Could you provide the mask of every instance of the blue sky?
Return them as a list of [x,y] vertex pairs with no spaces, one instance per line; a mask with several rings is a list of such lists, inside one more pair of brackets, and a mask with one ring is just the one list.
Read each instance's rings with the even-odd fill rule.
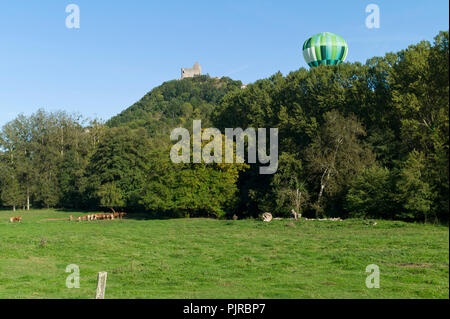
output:
[[[41,1],[19,0],[0,0],[0,126],[22,113],[28,115],[40,108],[50,111],[61,110],[80,113],[85,116],[107,119],[125,109],[162,82],[180,77],[180,68],[192,66],[197,60],[202,66],[203,72],[215,76],[226,76],[249,83],[279,71],[286,74],[301,67],[307,67],[302,57],[301,46],[306,38],[320,32],[334,32],[344,37],[349,45],[348,61],[361,61],[393,51],[397,51],[422,40],[431,40],[441,30],[448,30],[449,10],[448,0],[399,0],[379,1],[347,0],[343,1],[229,0],[150,1],[146,0],[111,1],[101,0],[51,0]],[[369,29],[365,27],[366,6],[371,3],[379,5],[381,13],[381,25],[379,29]],[[72,2],[80,7],[81,29],[66,29],[66,6]]]

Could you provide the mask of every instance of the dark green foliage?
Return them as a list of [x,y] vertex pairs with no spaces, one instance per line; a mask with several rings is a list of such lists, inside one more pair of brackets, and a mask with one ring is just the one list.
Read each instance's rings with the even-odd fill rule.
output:
[[[244,90],[232,92],[225,96],[214,116],[215,127],[279,127],[280,152],[293,155],[305,168],[307,192],[312,195],[309,211],[324,214],[345,216],[344,203],[353,180],[360,175],[362,170],[373,162],[372,152],[378,165],[394,172],[390,178],[403,180],[407,177],[404,167],[410,153],[415,149],[422,153],[420,180],[413,186],[420,189],[419,204],[421,213],[412,205],[404,206],[399,198],[385,198],[392,208],[381,212],[387,218],[423,219],[431,214],[446,222],[449,216],[449,183],[448,175],[449,129],[448,32],[441,32],[435,39],[435,43],[422,42],[398,53],[389,53],[385,56],[370,59],[365,63],[347,63],[337,66],[321,66],[310,70],[300,69],[284,77],[279,73],[269,78],[252,83]],[[259,176],[252,166],[240,179],[241,214],[253,215],[265,209],[269,209],[280,214],[288,214],[287,207],[273,206],[278,177]],[[348,144],[336,154],[335,150],[339,127],[348,131],[344,136],[352,136]],[[322,175],[331,169],[330,184],[325,183],[323,197],[313,194],[320,194]],[[340,119],[326,131],[330,112],[338,112]],[[398,194],[411,191],[400,182],[394,184],[392,191]],[[365,215],[381,213],[359,208],[351,213]],[[429,192],[434,194],[429,204]],[[350,126],[358,129],[350,133]],[[417,168],[411,175],[418,174]],[[349,126],[343,123],[355,123]]]
[[149,132],[151,136],[161,135],[163,134],[168,135],[173,128],[182,126],[186,123],[192,125],[190,120],[195,119],[202,119],[203,123],[205,127],[211,124],[210,117],[213,112],[225,94],[231,91],[239,89],[242,84],[240,81],[234,81],[226,77],[220,78],[212,78],[205,75],[181,80],[174,80],[164,83],[160,86],[155,88],[140,100],[120,114],[114,117],[107,122],[107,126],[111,127],[122,126],[128,126],[132,128],[145,127]]
[[[255,217],[266,210],[280,216],[289,216],[292,208],[306,216],[349,216],[447,222],[449,217],[449,123],[448,32],[440,32],[433,43],[424,41],[399,52],[369,59],[366,63],[346,63],[336,66],[321,66],[308,70],[302,68],[285,76],[280,73],[241,88],[241,81],[203,76],[166,82],[145,95],[141,100],[109,121],[105,127],[98,122],[86,123],[80,118],[60,112],[50,114],[40,111],[30,117],[20,116],[3,127],[0,136],[0,189],[2,205],[6,206],[120,209],[151,212],[157,215],[192,216],[199,215]],[[233,128],[279,128],[279,171],[274,175],[259,175],[259,164],[252,165],[244,171],[244,167],[197,164],[174,164],[169,160],[170,131],[178,126],[191,129],[193,119],[202,119],[202,127]]]
[[352,182],[349,190],[346,196],[346,201],[345,206],[351,217],[374,218],[392,218],[397,213],[393,191],[394,188],[392,184],[390,171],[386,168],[375,166],[373,166],[362,171],[360,175],[356,176]]
[[150,149],[150,142],[145,129],[132,129],[125,127],[119,127],[106,130],[90,159],[86,168],[85,195],[89,206],[111,208],[126,207],[132,209],[137,209],[140,207],[138,201],[138,195],[146,182],[145,177],[148,170],[151,159],[149,151]]
[[123,197],[121,190],[117,187],[115,183],[107,183],[100,186],[95,195],[99,198],[100,206],[105,208],[109,208],[113,211],[115,211],[114,208],[125,207],[126,203]]
[[362,170],[373,163],[373,156],[369,149],[362,144],[360,137],[366,135],[365,131],[354,115],[344,118],[337,110],[333,110],[324,115],[325,121],[317,135],[314,137],[306,151],[306,159],[311,182],[318,195],[314,207],[316,211],[316,217],[320,214],[325,215],[324,210],[323,196],[328,195],[329,199],[334,200],[342,196],[353,177],[358,175]]
[[279,166],[277,174],[275,174],[271,184],[276,200],[271,210],[275,212],[279,215],[289,216],[292,209],[298,214],[302,214],[307,206],[310,198],[307,187],[303,166],[298,154],[282,153],[279,158]]
[[[81,184],[81,180],[88,158],[97,144],[99,125],[93,121],[84,127],[82,120],[77,116],[69,115],[63,112],[49,113],[40,110],[29,117],[20,115],[14,120],[5,125],[0,133],[0,144],[5,153],[0,153],[0,161],[9,171],[9,177],[2,177],[2,185],[12,183],[13,187],[19,187],[17,204],[29,209],[30,205],[37,207],[62,207],[73,208],[82,206],[79,189]],[[11,193],[10,189],[2,186],[2,193]],[[3,195],[9,198],[13,195]]]
[[2,163],[0,163],[0,202],[4,206],[8,206],[13,207],[14,211],[18,207],[25,204],[25,197],[23,192],[20,188],[19,183],[15,175],[13,170]]
[[403,164],[399,173],[399,179],[396,185],[399,193],[398,196],[398,200],[402,205],[404,209],[403,215],[402,217],[414,219],[418,219],[427,221],[434,200],[436,196],[426,178],[425,171],[425,158],[424,154],[414,150]]
[[140,202],[146,209],[156,213],[160,212],[175,213],[179,216],[198,216],[207,215],[219,217],[223,217],[227,211],[232,210],[237,199],[236,195],[237,191],[236,183],[239,171],[244,167],[235,165],[227,166],[223,166],[216,164],[175,164],[170,161],[169,155],[170,147],[162,147],[154,150],[150,156],[152,158]]

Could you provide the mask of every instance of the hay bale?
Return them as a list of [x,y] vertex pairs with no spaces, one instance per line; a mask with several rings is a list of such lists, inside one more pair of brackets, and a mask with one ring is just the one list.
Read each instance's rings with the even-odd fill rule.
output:
[[270,222],[273,218],[271,213],[267,212],[266,211],[263,215],[262,213],[262,220],[265,222]]

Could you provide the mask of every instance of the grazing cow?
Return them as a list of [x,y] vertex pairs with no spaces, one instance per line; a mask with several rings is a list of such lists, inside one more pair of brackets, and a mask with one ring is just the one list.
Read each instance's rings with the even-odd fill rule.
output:
[[21,222],[22,218],[21,216],[17,217],[10,217],[10,221],[11,223],[16,222]]
[[293,208],[291,211],[291,215],[296,221],[297,219],[302,217],[302,214],[301,213],[297,213]]
[[122,213],[119,213],[120,218],[121,220],[124,216],[125,218],[125,215],[128,215],[124,212],[120,212]]
[[82,217],[80,216],[79,217],[78,215],[77,220],[79,223],[82,219]]
[[118,218],[120,214],[117,212],[116,211],[113,215],[114,218]]

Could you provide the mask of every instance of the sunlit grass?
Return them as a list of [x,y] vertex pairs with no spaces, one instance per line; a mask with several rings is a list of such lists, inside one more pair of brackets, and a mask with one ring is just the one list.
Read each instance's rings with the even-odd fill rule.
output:
[[[124,220],[80,222],[58,221],[41,221],[48,218],[67,218],[70,214],[77,216],[84,214],[41,210],[27,213],[21,212],[0,211],[0,298],[94,298],[97,272],[108,271],[106,298],[449,298],[449,236],[448,227],[378,220],[375,226],[370,222],[358,220],[348,220],[340,222],[318,221],[273,221],[267,224],[256,220],[227,221],[208,219],[142,220],[129,218]],[[81,271],[81,288],[67,289],[65,267],[70,264],[78,264]],[[381,270],[380,289],[366,289],[366,266],[370,264],[377,264]],[[9,217],[22,215],[22,223],[9,224]]]

